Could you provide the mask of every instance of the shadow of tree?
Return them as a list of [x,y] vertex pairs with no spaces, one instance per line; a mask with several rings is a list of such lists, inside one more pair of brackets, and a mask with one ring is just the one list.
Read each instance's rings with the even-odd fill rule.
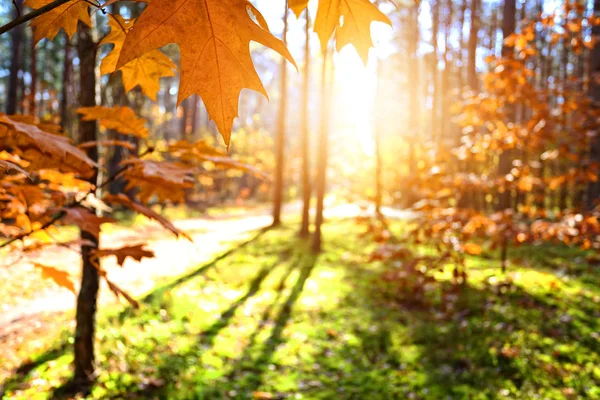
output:
[[[189,273],[182,276],[163,286],[153,290],[141,299],[141,303],[149,304],[159,299],[167,292],[205,273],[219,262],[226,259],[260,239],[266,233],[272,228],[266,227],[261,229],[251,238],[228,250]],[[34,359],[19,366],[11,377],[0,384],[0,393],[2,393],[2,388],[12,387],[26,380],[31,372],[36,368],[44,364],[57,359],[70,350],[68,340],[64,340]],[[88,387],[82,388],[71,380],[59,387],[57,387],[51,397],[56,399],[68,397],[72,397],[72,395],[88,392],[91,388]],[[117,319],[121,323],[135,311],[132,306],[127,306],[124,310],[118,313]],[[261,271],[263,274],[262,279],[267,276]]]
[[[274,354],[277,350],[278,346],[284,342],[283,333],[291,318],[294,306],[299,299],[304,289],[306,283],[315,267],[318,256],[308,253],[302,256],[297,264],[293,267],[299,270],[299,276],[274,320],[274,325],[270,335],[263,345],[258,357],[252,359],[252,351],[255,344],[255,339],[266,324],[272,308],[267,308],[260,321],[257,327],[251,336],[249,343],[237,362],[232,368],[229,379],[241,380],[240,385],[250,392],[257,390],[263,381],[263,374],[268,367]],[[271,304],[275,305],[279,297]],[[287,275],[291,274],[292,270],[291,268]],[[243,376],[241,375],[245,372],[250,372]]]

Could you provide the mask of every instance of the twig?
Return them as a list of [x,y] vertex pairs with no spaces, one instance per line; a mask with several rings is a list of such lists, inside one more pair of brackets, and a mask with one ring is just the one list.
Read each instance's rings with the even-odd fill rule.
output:
[[62,5],[72,0],[54,0],[54,1],[46,5],[27,14],[23,15],[4,25],[0,27],[0,36],[14,28],[31,20]]
[[21,17],[22,16],[21,11],[16,2],[16,0],[13,0],[12,2],[14,6],[17,13],[17,17]]

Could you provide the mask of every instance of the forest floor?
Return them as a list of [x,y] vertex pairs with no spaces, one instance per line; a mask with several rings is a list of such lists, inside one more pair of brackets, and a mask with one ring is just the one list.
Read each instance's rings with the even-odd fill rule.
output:
[[[108,271],[110,279],[136,298],[146,294],[163,281],[180,276],[192,270],[200,263],[206,262],[223,252],[246,240],[259,229],[266,227],[271,223],[270,210],[263,206],[216,209],[203,214],[175,209],[167,210],[177,227],[188,234],[193,240],[177,239],[158,225],[144,218],[128,220],[117,226],[104,226],[102,240],[103,248],[116,248],[126,245],[148,243],[147,248],[155,252],[157,257],[140,261],[128,260],[123,267],[118,266],[113,258],[103,261],[104,268]],[[64,247],[54,246],[43,249],[14,264],[10,254],[1,254],[2,266],[0,264],[0,281],[8,283],[0,286],[0,381],[10,375],[12,371],[32,354],[44,349],[60,330],[67,326],[72,327],[75,296],[66,290],[55,285],[49,280],[41,278],[40,273],[28,260],[34,260],[67,271],[75,277],[79,277],[80,269],[79,253]],[[328,217],[348,218],[361,214],[361,208],[355,205],[346,204],[328,207],[327,213]],[[99,301],[103,307],[120,302],[102,281]],[[54,233],[63,241],[75,239],[78,234],[76,229],[65,227]],[[300,203],[286,205],[285,214],[298,214]],[[388,209],[388,215],[403,219],[405,213]]]
[[[314,257],[292,227],[255,231],[245,243],[234,246],[207,263],[200,263],[177,279],[165,279],[145,296],[140,310],[109,305],[100,315],[97,348],[100,375],[89,398],[168,399],[518,399],[600,399],[600,272],[580,251],[554,246],[514,250],[509,275],[503,276],[493,253],[468,258],[469,283],[458,288],[450,285],[450,273],[439,275],[437,283],[426,285],[426,300],[415,302],[407,292],[381,279],[382,273],[392,266],[368,260],[376,245],[355,220],[330,220],[325,227],[325,252]],[[72,358],[69,328],[61,338],[33,356],[4,382],[5,397],[17,399],[61,398],[61,386],[69,377]],[[392,224],[392,230],[399,234],[405,227],[402,222]]]

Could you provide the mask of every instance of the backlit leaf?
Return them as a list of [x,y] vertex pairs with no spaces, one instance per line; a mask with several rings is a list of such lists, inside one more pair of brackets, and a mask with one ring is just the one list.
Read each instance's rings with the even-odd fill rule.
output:
[[249,42],[255,41],[273,49],[294,63],[293,58],[283,43],[254,21],[249,14],[249,9],[256,15],[261,15],[248,0],[172,0],[172,1],[152,1],[136,22],[134,28],[127,34],[117,66],[118,69],[149,52],[171,43],[178,43],[181,54],[181,80],[178,97],[178,104],[193,94],[198,94],[203,100],[210,116],[214,120],[226,143],[229,144],[233,122],[238,112],[239,96],[242,89],[248,88],[267,95],[250,57]]

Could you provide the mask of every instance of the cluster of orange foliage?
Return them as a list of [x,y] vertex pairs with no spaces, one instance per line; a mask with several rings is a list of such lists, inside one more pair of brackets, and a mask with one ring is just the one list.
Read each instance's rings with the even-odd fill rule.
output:
[[[598,182],[599,166],[589,153],[600,127],[600,111],[587,94],[591,78],[584,74],[587,59],[584,53],[594,48],[597,38],[589,36],[589,28],[600,25],[599,17],[585,17],[584,5],[567,3],[553,15],[540,15],[537,20],[524,22],[519,32],[506,37],[502,56],[488,57],[489,71],[483,78],[482,91],[468,91],[454,108],[456,122],[461,130],[460,139],[449,143],[424,145],[417,175],[411,183],[418,188],[419,201],[413,207],[417,214],[416,226],[407,238],[415,243],[432,245],[439,251],[439,259],[456,266],[454,277],[461,281],[466,280],[464,254],[480,255],[484,249],[499,250],[502,268],[506,270],[510,247],[547,242],[560,243],[585,249],[600,249],[600,208],[584,202],[586,188]],[[567,71],[568,57],[559,76],[548,82],[551,54],[540,55],[539,49],[550,48],[558,43],[564,46],[564,54],[578,56],[577,70],[569,75]],[[379,260],[401,260],[404,254],[389,250],[388,243],[373,256]]]

